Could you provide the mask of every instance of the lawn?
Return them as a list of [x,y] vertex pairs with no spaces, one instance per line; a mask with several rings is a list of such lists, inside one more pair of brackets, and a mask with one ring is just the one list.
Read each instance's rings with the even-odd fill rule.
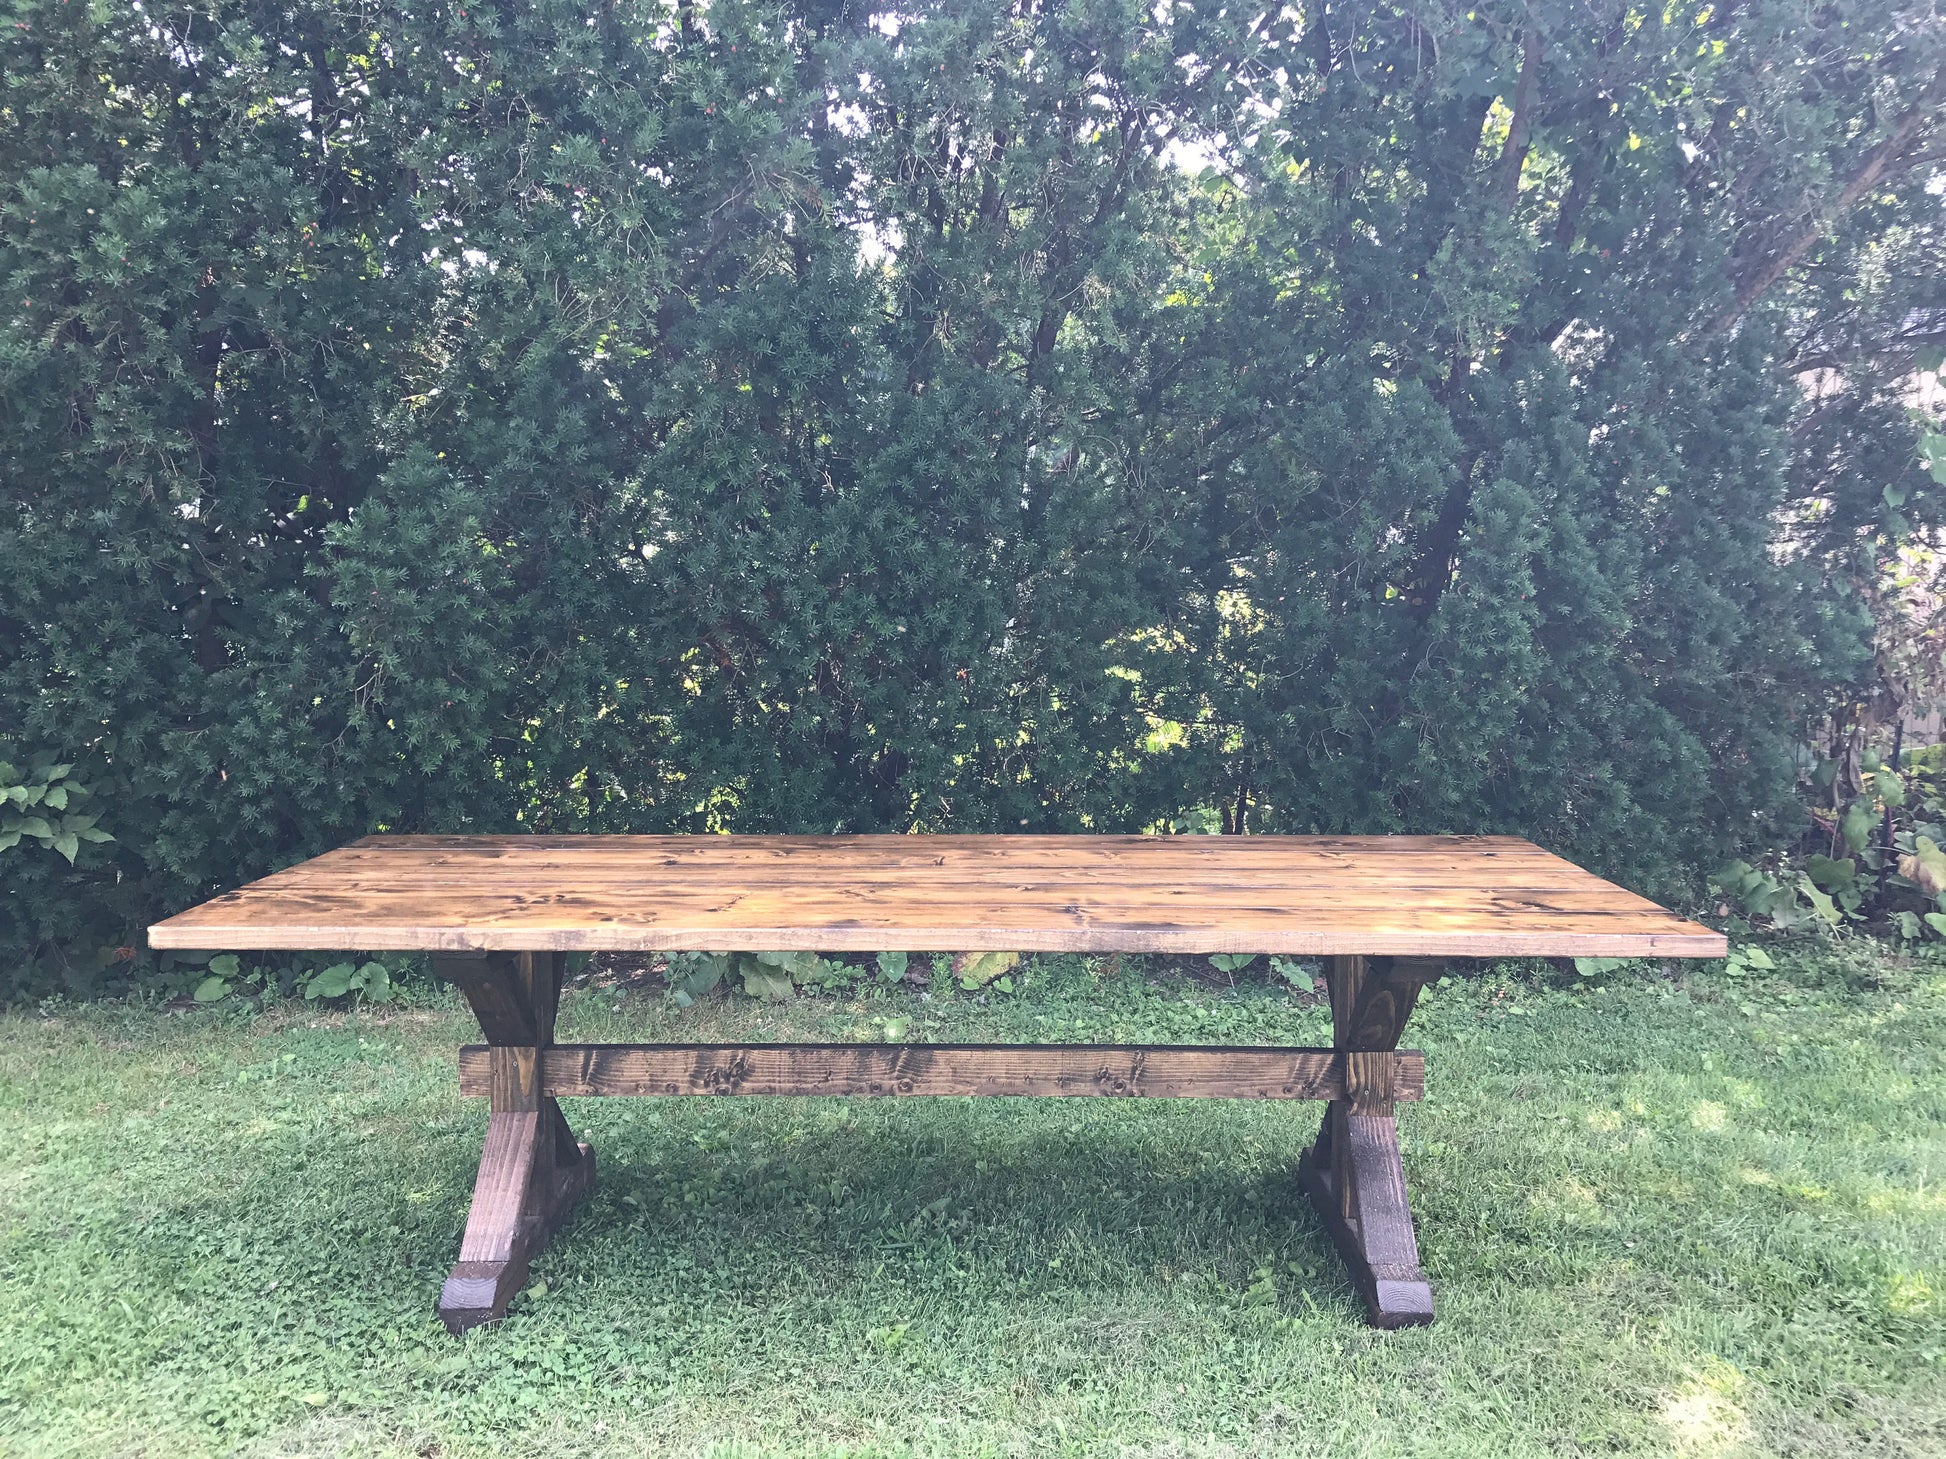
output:
[[[1432,989],[1406,1041],[1428,1051],[1430,1099],[1402,1110],[1406,1168],[1441,1317],[1429,1330],[1371,1332],[1290,1175],[1319,1107],[1194,1101],[605,1100],[566,1106],[598,1151],[600,1182],[502,1326],[452,1340],[431,1313],[469,1198],[486,1111],[456,1095],[452,1050],[472,1029],[450,1001],[385,1014],[95,1007],[15,1012],[0,1024],[0,1451],[10,1455],[897,1455],[1939,1455],[1946,1449],[1946,968],[1863,945],[1778,951],[1774,973],[1633,965],[1596,990],[1547,971],[1508,970]],[[1140,962],[1040,961],[1006,994],[875,992],[761,1006],[738,998],[680,1009],[649,989],[583,987],[563,1007],[562,1038],[866,1038],[1328,1042],[1324,1010],[1247,972],[1223,988]]]

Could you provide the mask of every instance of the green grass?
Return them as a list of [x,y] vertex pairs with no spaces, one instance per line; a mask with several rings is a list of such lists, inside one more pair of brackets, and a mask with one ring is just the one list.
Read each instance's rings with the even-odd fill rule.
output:
[[[597,1148],[601,1181],[501,1327],[450,1340],[430,1312],[470,1196],[485,1110],[455,1096],[452,1049],[472,1031],[448,1005],[384,1016],[72,1009],[0,1019],[0,1454],[360,1455],[1205,1455],[1946,1454],[1945,976],[1865,948],[1785,954],[1761,984],[1696,970],[1628,969],[1599,993],[1499,978],[1435,988],[1407,1041],[1428,1050],[1430,1100],[1402,1111],[1406,1167],[1441,1319],[1430,1330],[1370,1332],[1319,1228],[1292,1190],[1291,1168],[1319,1107],[1219,1102],[607,1100],[567,1106]],[[778,1008],[715,1000],[684,1012],[648,994],[583,990],[564,1009],[563,1038],[875,1037],[878,1019],[908,1017],[913,1038],[1325,1042],[1324,1013],[1245,974],[1234,991],[1057,958],[1034,967],[1012,997],[813,999]]]

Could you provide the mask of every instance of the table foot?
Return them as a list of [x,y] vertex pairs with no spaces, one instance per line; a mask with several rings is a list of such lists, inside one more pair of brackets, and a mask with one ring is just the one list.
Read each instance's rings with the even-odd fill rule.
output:
[[1388,1329],[1430,1324],[1434,1318],[1432,1288],[1421,1270],[1410,1210],[1407,1201],[1395,1121],[1391,1117],[1355,1114],[1339,1104],[1332,1105],[1316,1143],[1300,1163],[1299,1182],[1323,1222],[1363,1299],[1371,1326]]
[[442,1288],[436,1311],[453,1334],[503,1317],[514,1294],[526,1283],[529,1265],[576,1205],[594,1189],[595,1163],[590,1146],[576,1142],[557,1106],[550,1100],[542,1110],[492,1112],[460,1256]]

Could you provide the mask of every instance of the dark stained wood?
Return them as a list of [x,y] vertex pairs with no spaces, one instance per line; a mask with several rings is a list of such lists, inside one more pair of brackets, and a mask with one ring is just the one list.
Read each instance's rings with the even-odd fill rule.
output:
[[484,1082],[478,1092],[489,1097],[492,1109],[514,1111],[541,1111],[544,1094],[541,1077],[543,1050],[529,1046],[476,1046],[486,1066]]
[[1392,1051],[1348,1051],[1342,1053],[1344,1076],[1342,1097],[1350,1108],[1361,1113],[1391,1115],[1398,1095],[1398,1072],[1397,1055]]
[[1343,1011],[1337,1038],[1338,1047],[1355,1050],[1383,1050],[1395,1047],[1424,984],[1437,978],[1445,968],[1443,960],[1384,958],[1359,960],[1364,968],[1337,981],[1345,985],[1350,1003]]
[[565,1128],[557,1109],[492,1112],[459,1259],[443,1285],[436,1310],[453,1333],[504,1317],[510,1300],[526,1282],[530,1264],[574,1206],[594,1187],[594,1159],[589,1147],[562,1138]]
[[[619,1044],[554,1046],[543,1052],[539,1091],[550,1098],[612,1095],[919,1096],[1028,1095],[1325,1100],[1346,1098],[1345,1054],[1319,1049],[1208,1046],[1010,1045]],[[508,1050],[471,1046],[460,1050],[460,1089],[464,1095],[491,1095]],[[1424,1058],[1417,1050],[1385,1055],[1391,1097],[1405,1101],[1423,1098]]]
[[1426,1324],[1433,1319],[1432,1292],[1420,1266],[1397,1135],[1394,1103],[1403,1097],[1400,1076],[1406,1056],[1394,1051],[1423,985],[1439,976],[1443,965],[1436,960],[1343,956],[1327,960],[1326,978],[1333,1011],[1334,1041],[1344,1058],[1346,1092],[1328,1107],[1316,1141],[1299,1166],[1299,1185],[1313,1204],[1360,1291],[1372,1324],[1386,1328]]
[[215,899],[149,929],[156,948],[341,948],[463,951],[676,950],[1243,952],[1412,956],[1723,956],[1725,939],[1514,837],[925,836],[371,837]]
[[437,956],[432,960],[435,974],[453,983],[470,1005],[486,1038],[493,1043],[533,1045],[541,1042],[535,1011],[530,996],[532,956],[501,952]]
[[1337,1137],[1347,1152],[1344,1164],[1366,1174],[1365,1182],[1349,1193],[1343,1189],[1341,1170],[1309,1158],[1300,1166],[1299,1181],[1345,1264],[1365,1304],[1371,1325],[1390,1329],[1429,1324],[1434,1316],[1432,1291],[1421,1269],[1405,1194],[1394,1121],[1384,1117],[1337,1116],[1335,1105],[1332,1116],[1347,1128]]
[[453,1333],[503,1317],[510,1299],[526,1281],[530,1263],[572,1209],[594,1187],[594,1156],[587,1145],[576,1142],[555,1099],[543,1093],[540,1076],[543,1056],[552,1043],[563,968],[562,954],[522,952],[434,960],[437,970],[457,983],[475,1010],[489,1044],[476,1049],[482,1062],[481,1092],[490,1098],[488,1130],[458,1261],[443,1286],[436,1310]]
[[473,1263],[506,1262],[513,1257],[519,1236],[519,1215],[527,1203],[540,1136],[540,1120],[537,1110],[491,1112],[472,1205],[461,1247],[460,1260]]

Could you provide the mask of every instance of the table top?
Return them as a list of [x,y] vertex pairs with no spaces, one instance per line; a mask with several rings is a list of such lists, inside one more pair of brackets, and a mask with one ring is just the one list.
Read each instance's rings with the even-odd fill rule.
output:
[[1033,951],[1501,956],[1714,957],[1726,954],[1725,938],[1518,838],[1433,836],[1322,837],[953,835],[755,836],[374,836],[284,870],[150,927],[154,948],[475,951],[688,950]]

